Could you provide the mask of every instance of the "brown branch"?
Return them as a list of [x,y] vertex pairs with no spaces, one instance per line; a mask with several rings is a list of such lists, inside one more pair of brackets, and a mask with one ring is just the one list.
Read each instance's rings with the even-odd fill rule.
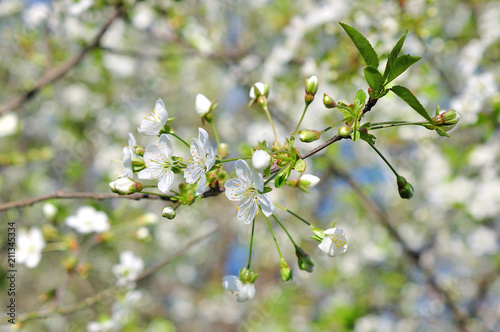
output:
[[37,82],[35,87],[26,91],[19,96],[9,101],[0,108],[0,115],[6,112],[16,109],[39,93],[43,88],[61,78],[65,75],[82,60],[89,51],[99,46],[101,39],[106,31],[115,20],[123,14],[123,10],[119,7],[116,7],[113,13],[99,30],[94,38],[75,56],[67,60],[59,66],[45,73],[43,77]]
[[[52,307],[35,312],[22,314],[18,318],[19,322],[25,322],[30,320],[44,318],[53,314],[60,314],[67,315],[92,305],[106,298],[114,295],[118,291],[122,290],[125,286],[117,287],[119,286],[112,286],[104,290],[75,304],[62,308]],[[194,246],[200,244],[213,235],[214,235],[221,225],[219,225],[192,239],[188,242],[184,244],[184,246],[172,254],[148,268],[136,278],[135,282],[142,280],[156,272],[161,268],[165,266]],[[0,323],[6,323],[9,318],[8,316],[0,321]]]
[[406,242],[392,225],[389,215],[370,198],[366,195],[361,187],[355,179],[346,171],[335,166],[332,166],[334,172],[340,176],[346,179],[353,190],[359,197],[368,211],[375,216],[382,225],[382,226],[386,228],[391,236],[400,244],[404,252],[409,258],[411,263],[425,275],[427,282],[435,292],[439,294],[444,300],[445,304],[451,311],[457,326],[460,331],[466,332],[470,331],[466,324],[472,319],[476,319],[478,320],[474,313],[468,313],[464,312],[454,303],[452,294],[438,285],[433,271],[420,263],[421,252],[414,251],[408,246]]
[[113,193],[68,193],[60,190],[54,193],[42,196],[24,200],[22,200],[0,204],[0,212],[10,209],[33,205],[33,204],[44,201],[56,198],[59,199],[82,199],[86,198],[98,200],[117,199],[124,199],[135,200],[148,199],[168,201],[172,201],[171,197],[140,193],[137,193],[129,195],[120,195]]

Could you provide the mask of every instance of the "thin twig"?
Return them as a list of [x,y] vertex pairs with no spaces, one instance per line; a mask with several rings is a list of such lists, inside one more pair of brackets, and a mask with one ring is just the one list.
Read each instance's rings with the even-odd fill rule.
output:
[[85,198],[98,200],[117,199],[126,199],[133,200],[150,199],[167,201],[171,201],[171,198],[154,195],[138,193],[133,194],[129,195],[120,195],[113,193],[68,193],[60,190],[54,193],[34,198],[10,202],[5,203],[0,205],[0,212],[11,209],[16,208],[33,205],[33,204],[44,201],[57,198],[58,199],[85,199]]
[[123,10],[119,7],[116,7],[113,13],[99,30],[94,38],[75,56],[67,60],[59,66],[45,73],[43,77],[37,82],[35,87],[26,91],[19,96],[9,101],[0,108],[0,114],[13,110],[19,107],[24,103],[31,99],[36,95],[46,86],[61,78],[65,75],[82,60],[89,51],[99,46],[101,39],[106,31],[115,20],[123,14]]

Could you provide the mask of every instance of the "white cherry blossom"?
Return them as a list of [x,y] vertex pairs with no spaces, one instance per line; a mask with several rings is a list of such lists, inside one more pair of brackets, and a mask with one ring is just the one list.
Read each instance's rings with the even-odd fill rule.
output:
[[25,229],[20,229],[17,238],[17,244],[16,255],[17,263],[24,263],[28,268],[32,268],[36,267],[39,263],[41,259],[41,254],[46,244],[44,239],[42,233],[38,227],[32,227],[29,231]]
[[229,180],[225,183],[225,193],[228,198],[233,201],[240,201],[238,208],[238,219],[243,221],[248,224],[253,220],[258,212],[259,205],[264,215],[269,216],[273,214],[275,209],[274,205],[267,195],[263,193],[264,187],[263,175],[255,170],[251,171],[246,161],[240,159],[236,162],[235,166],[237,177]]
[[138,127],[138,132],[143,135],[154,136],[159,135],[160,131],[165,125],[168,119],[168,113],[162,100],[158,99],[155,106],[155,109],[142,120],[139,129]]
[[229,291],[237,296],[237,302],[241,303],[250,300],[254,297],[256,293],[256,289],[254,284],[244,284],[237,276],[229,275],[222,278],[222,284],[223,288]]
[[324,231],[324,237],[322,241],[318,246],[321,251],[331,257],[334,257],[345,253],[348,247],[348,241],[343,229],[339,228],[332,228]]
[[169,192],[173,184],[174,178],[174,174],[171,167],[176,163],[172,160],[173,152],[173,148],[172,143],[166,134],[161,134],[158,145],[148,145],[145,150],[144,159],[146,168],[140,171],[138,174],[139,179],[158,179],[158,188],[161,192],[165,193]]
[[113,274],[118,278],[117,285],[134,284],[136,279],[144,269],[144,263],[141,257],[137,256],[131,251],[125,251],[120,253],[120,263],[112,267]]
[[193,139],[193,143],[190,148],[192,159],[184,171],[184,175],[186,182],[191,184],[198,182],[197,189],[197,195],[203,194],[206,190],[206,173],[211,169],[215,162],[216,157],[212,147],[209,144],[209,140],[208,133],[203,128],[199,128],[199,135],[198,139]]
[[65,223],[70,227],[74,228],[78,232],[84,234],[93,232],[100,233],[109,230],[110,226],[106,213],[102,211],[96,211],[93,207],[89,206],[83,206],[78,209],[76,215],[70,216],[66,219]]

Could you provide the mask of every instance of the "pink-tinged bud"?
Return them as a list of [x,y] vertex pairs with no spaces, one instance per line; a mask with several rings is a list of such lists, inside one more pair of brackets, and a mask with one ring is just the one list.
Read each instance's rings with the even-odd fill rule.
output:
[[323,99],[323,103],[325,107],[330,109],[333,108],[337,107],[337,105],[335,101],[329,96],[326,94],[324,94]]
[[439,115],[434,116],[432,119],[433,125],[441,127],[445,132],[449,131],[454,128],[459,121],[461,117],[455,110],[451,109],[449,110],[440,112]]

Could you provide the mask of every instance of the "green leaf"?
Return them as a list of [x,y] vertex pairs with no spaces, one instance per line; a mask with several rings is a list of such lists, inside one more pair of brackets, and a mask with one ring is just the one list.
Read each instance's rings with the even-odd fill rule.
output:
[[378,91],[383,87],[385,80],[381,73],[376,68],[372,66],[369,66],[364,69],[364,74],[367,82],[372,90],[373,92]]
[[353,103],[356,110],[359,110],[363,108],[365,104],[366,97],[367,97],[365,92],[364,91],[360,89],[361,90],[358,90],[355,96],[354,103]]
[[442,128],[436,127],[435,129],[437,133],[441,136],[446,137],[450,137],[450,135],[444,130]]
[[386,82],[387,83],[391,82],[393,80],[405,71],[412,65],[422,58],[409,55],[402,55],[395,60],[391,69],[387,77]]
[[339,23],[349,36],[357,48],[364,60],[367,65],[377,68],[379,64],[378,56],[372,46],[369,42],[360,32],[355,29],[344,23],[341,22]]
[[427,120],[432,124],[432,120],[430,116],[425,109],[418,100],[411,92],[408,88],[404,87],[405,86],[395,85],[397,86],[393,86],[390,90],[392,91],[403,100],[411,107]]
[[280,172],[276,178],[274,183],[276,188],[280,188],[281,187],[286,183],[288,178],[290,175],[292,169],[292,165],[291,163],[288,165],[283,169]]
[[390,53],[388,59],[385,69],[384,73],[384,77],[388,76],[391,70],[392,66],[394,62],[397,58],[401,50],[408,32],[408,30],[406,30],[402,36],[396,44]]
[[360,134],[360,139],[361,139],[369,143],[370,144],[375,145],[375,143],[376,137],[373,135],[364,130],[359,130]]

